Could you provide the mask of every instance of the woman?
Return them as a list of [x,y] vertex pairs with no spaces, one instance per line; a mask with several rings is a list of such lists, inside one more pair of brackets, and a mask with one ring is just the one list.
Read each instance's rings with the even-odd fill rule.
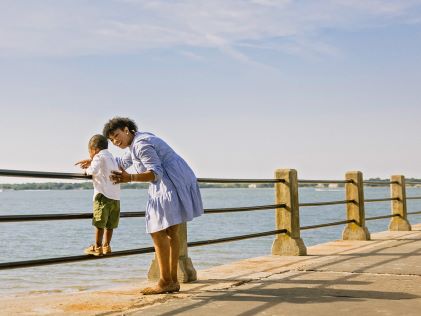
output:
[[[103,133],[114,145],[123,149],[128,148],[127,152],[121,157],[116,160],[122,172],[115,171],[111,177],[113,183],[140,182],[150,182],[145,218],[146,222],[146,231],[151,234],[160,269],[160,279],[155,287],[142,289],[142,294],[159,294],[179,291],[180,287],[177,277],[177,271],[179,252],[179,246],[178,231],[180,224],[189,221],[203,213],[202,201],[197,180],[193,172],[186,162],[167,144],[161,139],[150,133],[144,132],[139,132],[136,123],[129,118],[115,117],[108,121],[104,126]],[[130,174],[124,171],[132,165],[136,173]]]

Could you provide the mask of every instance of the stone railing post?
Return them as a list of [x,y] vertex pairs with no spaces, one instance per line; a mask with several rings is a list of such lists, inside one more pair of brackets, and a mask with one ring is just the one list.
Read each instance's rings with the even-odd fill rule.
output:
[[298,196],[298,188],[297,171],[293,169],[279,169],[275,171],[275,178],[286,180],[282,183],[280,182],[275,184],[276,204],[285,204],[286,208],[276,208],[276,229],[286,229],[287,233],[277,235],[272,246],[272,255],[283,255],[287,256],[294,255],[306,255],[307,251],[303,241],[300,237],[299,205]]
[[[179,233],[180,249],[178,265],[178,280],[184,283],[193,281],[197,280],[197,276],[195,268],[194,268],[191,260],[188,256],[187,237],[187,223],[180,224],[178,235]],[[152,261],[151,265],[148,272],[148,280],[153,281],[159,280],[160,276],[159,267],[158,261],[155,254],[155,257]]]
[[391,183],[390,185],[391,197],[396,199],[391,201],[392,215],[398,215],[391,218],[389,225],[389,231],[411,231],[411,226],[407,219],[406,189],[405,184],[405,177],[402,175],[395,175],[391,177]]
[[351,183],[345,183],[346,199],[354,201],[347,203],[347,220],[352,220],[355,222],[348,223],[343,232],[342,236],[343,240],[370,240],[370,234],[365,224],[364,192],[363,185],[363,177],[362,172],[358,171],[352,171],[346,173],[346,180],[351,180]]

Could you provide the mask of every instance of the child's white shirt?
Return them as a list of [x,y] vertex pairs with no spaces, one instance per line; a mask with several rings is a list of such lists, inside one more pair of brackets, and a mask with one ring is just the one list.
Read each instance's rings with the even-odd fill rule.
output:
[[86,169],[86,175],[92,175],[93,184],[94,188],[94,192],[93,199],[98,193],[102,193],[105,196],[110,199],[116,200],[120,200],[120,184],[113,184],[110,179],[111,171],[115,170],[118,171],[119,169],[116,161],[110,152],[106,148],[97,153],[92,160],[90,167]]

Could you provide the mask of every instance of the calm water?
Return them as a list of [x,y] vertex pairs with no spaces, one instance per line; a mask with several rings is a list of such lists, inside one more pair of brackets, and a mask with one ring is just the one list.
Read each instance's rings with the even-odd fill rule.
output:
[[[82,262],[12,270],[0,271],[0,295],[17,294],[31,292],[69,292],[108,287],[129,282],[144,280],[153,254],[147,254],[87,262]],[[0,223],[0,262],[6,262],[64,256],[79,255],[93,240],[93,229],[89,220],[7,223]],[[8,191],[0,192],[0,215],[25,214],[90,212],[91,208],[92,191],[76,190],[72,191]],[[205,215],[188,224],[189,241],[211,239],[274,229],[274,210],[237,213]],[[203,269],[241,259],[270,254],[271,246],[274,236],[223,244],[193,248],[188,251],[196,269]],[[201,189],[205,208],[231,207],[270,204],[274,203],[273,189]],[[152,246],[150,238],[145,232],[144,218],[121,218],[119,228],[115,230],[112,245],[114,250],[120,250]],[[330,206],[301,208],[301,226],[337,221],[345,219],[345,205],[334,205]],[[302,237],[307,246],[341,238],[342,226],[303,231]],[[300,193],[300,202],[328,201],[345,199],[343,190],[317,191],[313,188],[301,188]],[[146,202],[146,190],[122,190],[122,211],[142,211]],[[366,203],[366,217],[390,214],[390,202]],[[378,198],[389,197],[389,190],[385,188],[366,188],[365,198]],[[366,222],[370,232],[387,230],[389,219]],[[411,199],[408,203],[408,211],[421,211],[421,201]],[[421,196],[421,188],[408,188],[407,196]],[[409,217],[411,223],[421,223],[421,214]]]

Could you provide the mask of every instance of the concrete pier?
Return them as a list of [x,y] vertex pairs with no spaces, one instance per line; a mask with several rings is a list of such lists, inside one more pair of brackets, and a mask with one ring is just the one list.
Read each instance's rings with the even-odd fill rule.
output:
[[413,231],[391,231],[371,234],[371,240],[340,240],[309,247],[307,256],[269,256],[249,259],[198,272],[198,281],[182,285],[182,291],[178,294],[143,296],[139,294],[139,289],[146,284],[138,284],[124,288],[102,291],[67,294],[27,295],[20,297],[0,297],[0,315],[183,315],[307,315],[421,315],[421,224],[413,225]]

